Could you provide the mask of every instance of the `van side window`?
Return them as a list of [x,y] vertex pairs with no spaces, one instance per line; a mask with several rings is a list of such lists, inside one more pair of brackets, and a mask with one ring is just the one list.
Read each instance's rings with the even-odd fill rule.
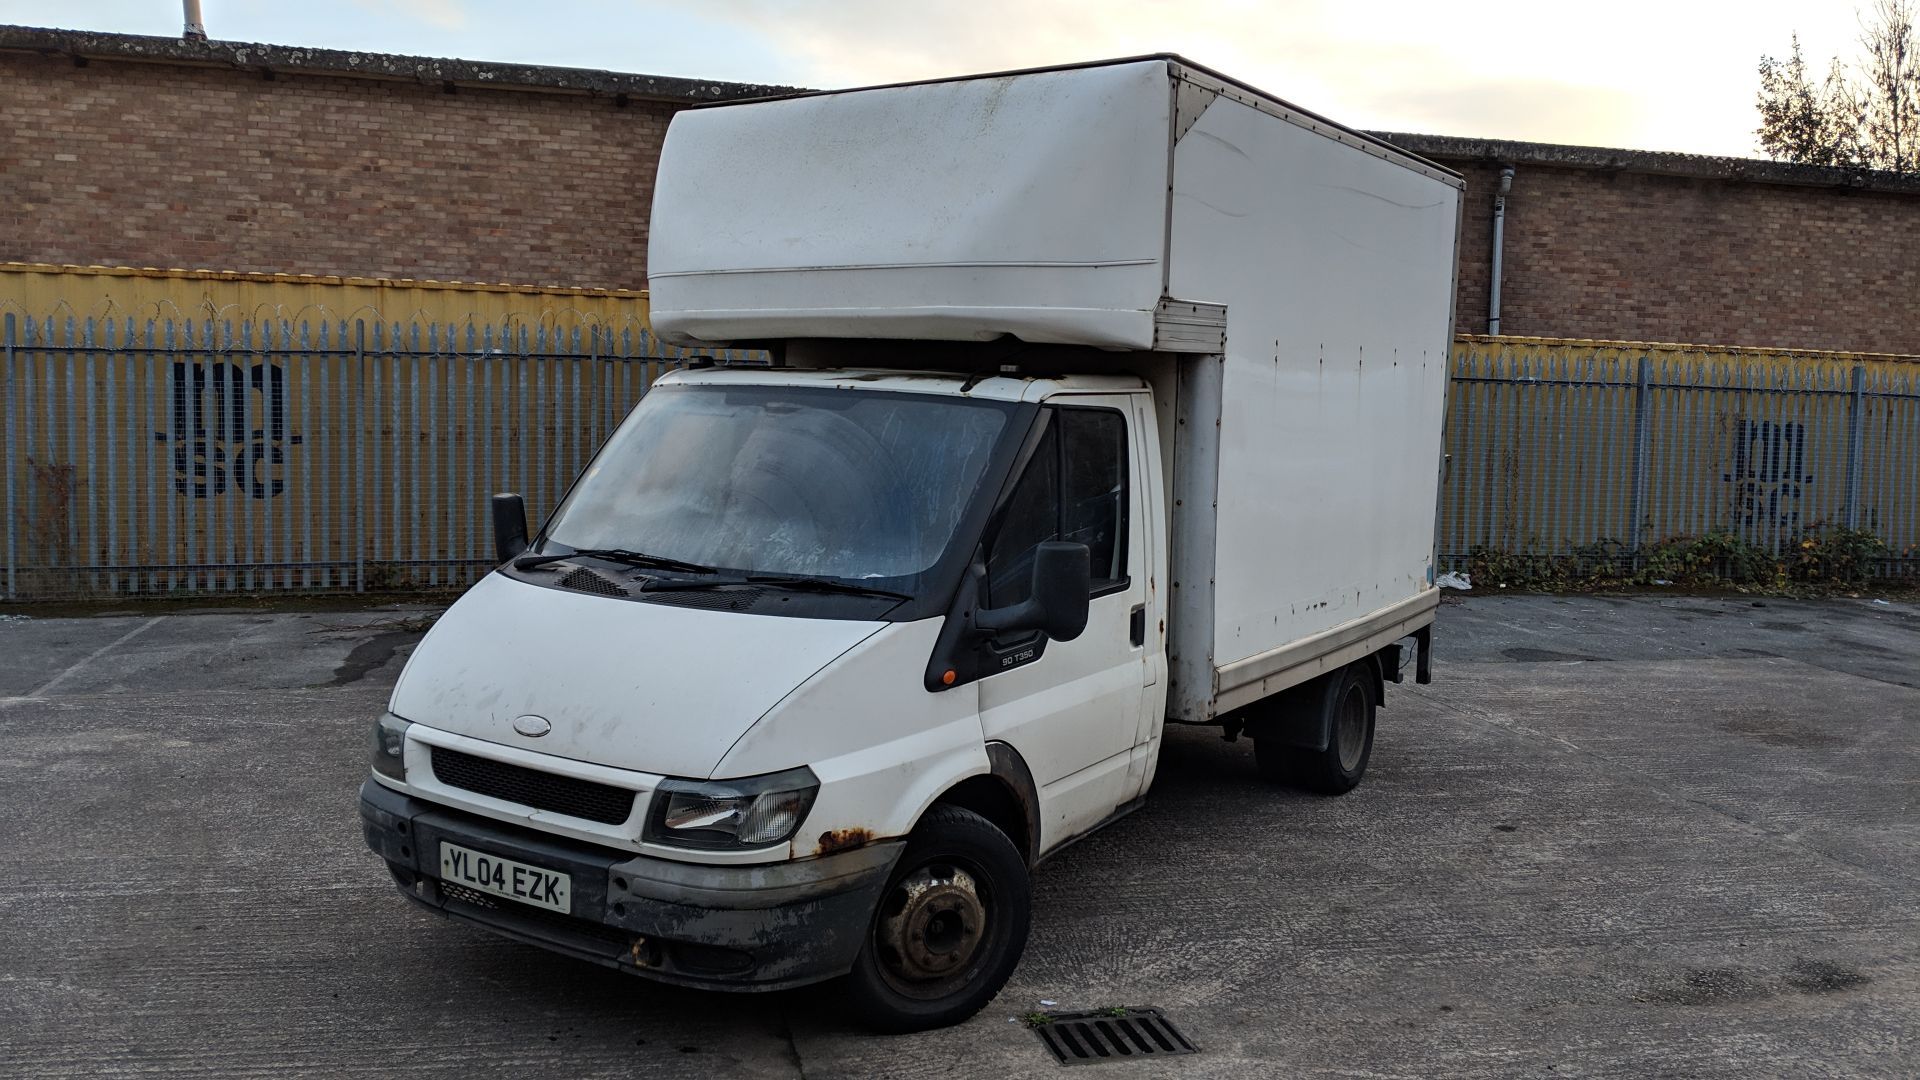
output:
[[1128,505],[1127,429],[1123,414],[1109,409],[1061,408],[1052,411],[1049,428],[1018,481],[987,555],[987,605],[999,607],[1022,602],[1031,595],[1032,552],[1040,542],[1057,539],[1086,544],[1089,548],[1093,594],[1097,595],[1127,583],[1126,512]]
[[1063,483],[1061,539],[1089,545],[1092,585],[1094,593],[1127,581],[1126,514],[1128,505],[1127,428],[1122,413],[1101,409],[1063,409],[1057,414],[1062,442]]

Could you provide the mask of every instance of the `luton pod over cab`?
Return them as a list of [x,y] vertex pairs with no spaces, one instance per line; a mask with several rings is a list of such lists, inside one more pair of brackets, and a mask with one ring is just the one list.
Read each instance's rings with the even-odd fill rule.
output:
[[840,978],[844,1000],[882,1030],[929,1028],[972,1016],[1006,983],[1026,943],[1034,865],[1143,803],[1168,722],[1247,732],[1261,774],[1335,795],[1365,773],[1382,689],[1412,663],[1424,682],[1436,594],[1432,556],[1461,181],[1448,171],[1176,57],[1157,57],[689,109],[671,121],[655,187],[648,268],[654,329],[666,341],[767,349],[771,365],[686,369],[659,379],[531,537],[517,496],[496,498],[499,565],[452,605],[414,652],[373,732],[372,770],[360,797],[366,838],[410,900],[508,937],[685,987],[756,991]]

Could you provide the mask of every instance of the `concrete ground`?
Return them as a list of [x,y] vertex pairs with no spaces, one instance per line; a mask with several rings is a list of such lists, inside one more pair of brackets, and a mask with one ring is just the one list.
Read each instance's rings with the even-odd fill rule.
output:
[[1036,876],[1036,923],[1025,960],[1001,997],[969,1025],[912,1037],[874,1038],[840,1021],[831,989],[743,998],[667,989],[500,940],[408,908],[361,844],[353,794],[363,772],[365,732],[418,632],[418,610],[0,620],[0,957],[0,1076],[814,1077],[1052,1076],[1058,1068],[1016,1017],[1044,1006],[1160,1005],[1203,1050],[1195,1056],[1101,1066],[1097,1075],[1401,1077],[1915,1077],[1920,1059],[1920,609],[1850,601],[1494,596],[1445,607],[1434,686],[1390,688],[1368,780],[1349,797],[1320,799],[1259,784],[1248,747],[1197,729],[1171,733],[1148,807],[1048,864]]

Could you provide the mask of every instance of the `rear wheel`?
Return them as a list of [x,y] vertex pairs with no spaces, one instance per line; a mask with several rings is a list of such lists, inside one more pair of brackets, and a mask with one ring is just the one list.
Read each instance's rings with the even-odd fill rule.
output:
[[[1312,710],[1306,719],[1309,731],[1327,731],[1326,747],[1319,750],[1299,746],[1279,733],[1255,738],[1256,763],[1262,776],[1273,781],[1301,787],[1324,794],[1337,795],[1349,791],[1361,781],[1369,761],[1374,734],[1377,702],[1373,673],[1363,664],[1354,664],[1322,680],[1315,693],[1295,697],[1296,707]],[[1287,726],[1298,731],[1297,718]]]
[[940,805],[931,809],[913,833],[880,899],[866,942],[847,981],[855,1009],[872,1027],[893,1033],[953,1025],[974,1015],[1001,989],[1018,963],[1029,931],[1031,902],[1027,867],[1011,840],[984,817],[959,807]]

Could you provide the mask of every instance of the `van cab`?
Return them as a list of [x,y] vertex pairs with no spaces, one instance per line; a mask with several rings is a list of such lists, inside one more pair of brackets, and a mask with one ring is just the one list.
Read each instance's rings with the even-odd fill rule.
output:
[[[681,372],[664,377],[599,453],[532,545],[464,594],[415,651],[377,728],[369,833],[411,894],[435,906],[594,958],[695,985],[788,986],[848,972],[870,939],[875,983],[915,1003],[946,982],[969,982],[1025,938],[1025,868],[1136,802],[1149,784],[1163,717],[1164,655],[1145,630],[1163,619],[1152,583],[1164,574],[1159,485],[1133,479],[1160,475],[1150,396],[1141,380],[1109,376],[975,379],[919,373],[742,369]],[[894,875],[914,830],[939,800],[952,836],[921,837],[912,874]],[[952,627],[998,621],[1005,627],[957,635]],[[896,913],[867,933],[874,908]]]

